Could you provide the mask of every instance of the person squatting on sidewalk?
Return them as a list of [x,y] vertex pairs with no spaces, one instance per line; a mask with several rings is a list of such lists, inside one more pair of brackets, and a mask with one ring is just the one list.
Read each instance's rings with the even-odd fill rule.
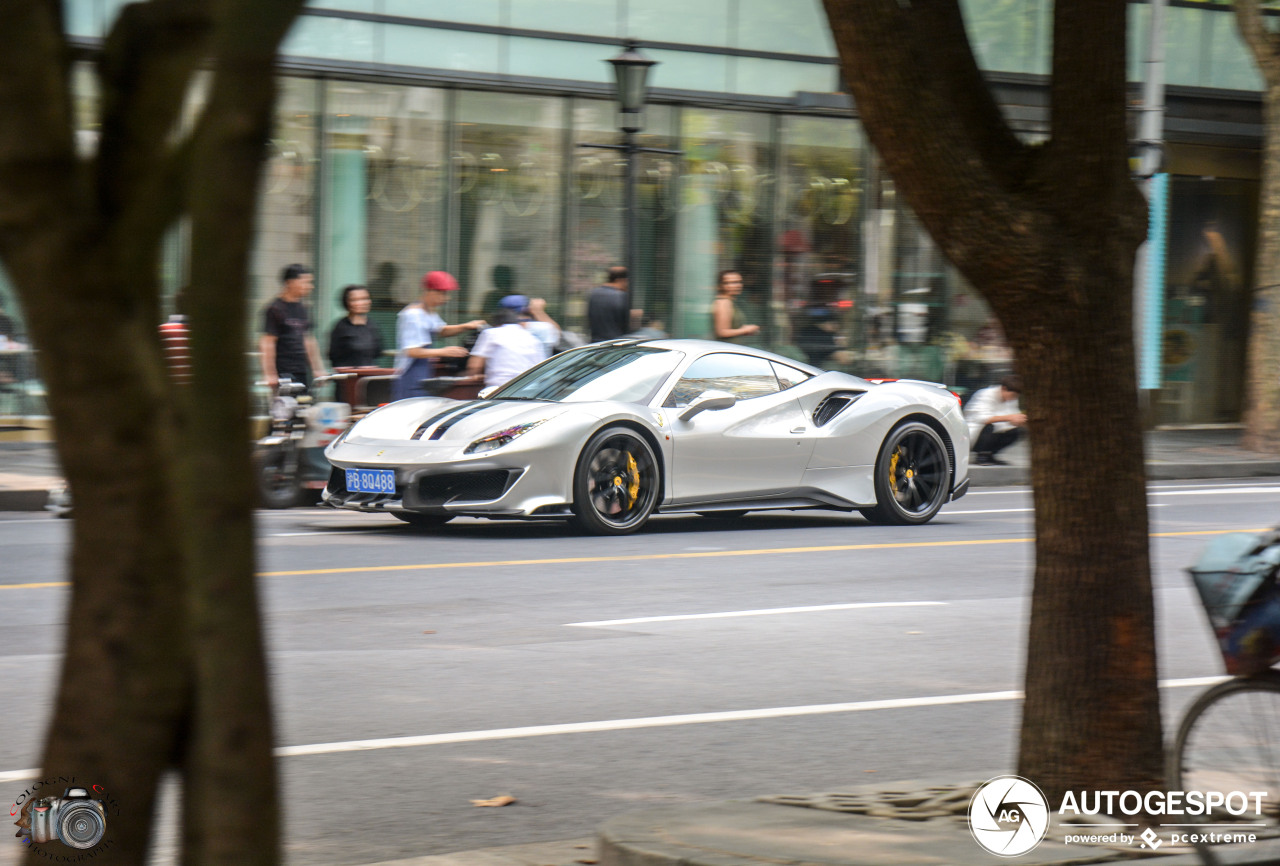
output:
[[1021,389],[1021,380],[1015,375],[1008,375],[997,385],[982,389],[973,394],[965,408],[964,413],[969,429],[976,465],[1007,465],[1006,461],[999,459],[996,455],[1019,439],[1026,423],[1026,415],[1019,410],[1018,399]]

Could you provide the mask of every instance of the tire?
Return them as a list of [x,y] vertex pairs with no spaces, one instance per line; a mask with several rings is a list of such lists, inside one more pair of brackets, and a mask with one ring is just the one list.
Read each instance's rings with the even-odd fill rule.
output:
[[255,479],[260,507],[273,509],[285,509],[298,505],[302,490],[298,450],[292,442],[261,448],[254,455]]
[[[1202,693],[1185,713],[1166,759],[1166,773],[1169,790],[1216,792],[1269,792],[1262,802],[1264,818],[1272,828],[1280,821],[1280,672],[1270,670],[1251,677],[1238,677],[1219,684]],[[1204,819],[1206,823],[1234,819],[1218,816]],[[1237,819],[1243,822],[1258,820],[1248,814]]]
[[661,475],[657,458],[652,448],[642,435],[627,427],[610,427],[597,432],[587,443],[580,455],[575,473],[574,486],[573,523],[584,532],[600,535],[619,535],[631,533],[642,527],[659,503]]
[[898,525],[921,525],[931,520],[948,500],[950,489],[951,463],[945,444],[936,430],[922,422],[906,421],[893,428],[882,445],[874,470],[874,485],[877,501],[876,507],[859,510],[872,523]]
[[452,519],[453,515],[442,515],[407,512],[393,511],[392,514],[398,519],[418,529],[433,529],[444,525]]
[[727,510],[721,511],[698,512],[698,516],[711,519],[736,520],[745,516],[749,512],[746,510]]

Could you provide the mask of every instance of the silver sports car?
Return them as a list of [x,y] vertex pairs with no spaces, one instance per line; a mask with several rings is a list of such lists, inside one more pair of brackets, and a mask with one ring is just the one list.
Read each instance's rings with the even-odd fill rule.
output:
[[967,490],[969,441],[957,397],[938,384],[910,381],[872,382],[839,372],[826,372],[770,353],[715,341],[623,339],[585,346],[555,356],[471,402],[428,397],[396,401],[366,416],[330,445],[325,453],[334,468],[323,497],[327,505],[359,511],[390,513],[411,524],[432,528],[460,515],[494,518],[566,518],[593,534],[622,534],[638,530],[653,513],[693,512],[717,518],[762,509],[854,509],[877,523],[922,524]]

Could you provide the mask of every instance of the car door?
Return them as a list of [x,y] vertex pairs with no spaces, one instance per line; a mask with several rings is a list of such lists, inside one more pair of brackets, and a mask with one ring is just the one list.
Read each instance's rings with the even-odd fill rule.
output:
[[[673,447],[672,478],[673,504],[761,497],[786,493],[798,486],[813,449],[813,440],[808,434],[809,424],[798,402],[783,390],[769,360],[749,355],[725,352],[706,355],[691,363],[663,402],[670,424]],[[730,393],[738,400],[731,408],[702,411],[686,422],[678,416],[698,395],[712,390]]]

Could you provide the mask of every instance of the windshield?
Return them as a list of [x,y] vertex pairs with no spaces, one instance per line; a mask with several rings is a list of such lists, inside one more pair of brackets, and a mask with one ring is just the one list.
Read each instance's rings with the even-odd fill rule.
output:
[[633,345],[584,347],[557,355],[520,375],[490,395],[489,399],[520,399],[565,402],[613,401],[636,403],[648,402],[681,361],[683,353],[659,348]]

